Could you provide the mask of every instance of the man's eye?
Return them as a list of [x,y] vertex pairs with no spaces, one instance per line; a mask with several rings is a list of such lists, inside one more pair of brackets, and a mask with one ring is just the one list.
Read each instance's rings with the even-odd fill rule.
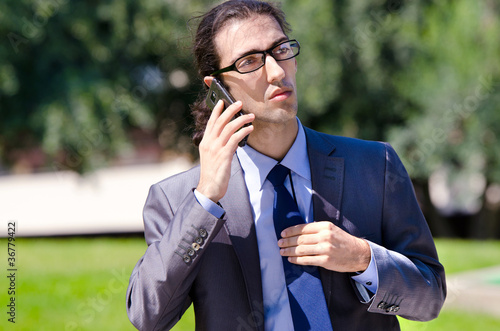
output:
[[255,63],[255,59],[249,58],[251,59],[246,59],[239,65],[244,66],[250,65],[254,63]]
[[281,47],[279,48],[273,53],[279,56],[285,56],[290,53],[291,49],[288,47]]
[[238,67],[241,68],[255,65],[259,60],[260,59],[256,56],[251,56],[243,59],[238,63]]

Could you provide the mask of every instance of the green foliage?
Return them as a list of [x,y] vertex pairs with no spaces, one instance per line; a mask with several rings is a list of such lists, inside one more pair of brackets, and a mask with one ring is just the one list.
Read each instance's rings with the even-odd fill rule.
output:
[[408,101],[397,94],[392,77],[403,65],[402,60],[395,57],[392,44],[393,34],[403,9],[382,1],[371,1],[359,0],[350,2],[340,1],[318,1],[313,7],[310,2],[300,1],[286,1],[285,7],[293,26],[297,27],[294,32],[305,48],[299,59],[298,79],[299,83],[300,117],[307,124],[321,131],[367,139],[384,139],[386,132],[391,126],[401,124],[415,110],[407,105]]
[[285,2],[285,8],[295,29],[294,34],[304,47],[300,57],[298,77],[301,119],[306,123],[322,131],[368,139],[390,141],[402,157],[412,177],[425,179],[442,166],[451,167],[454,172],[483,172],[489,182],[500,180],[498,135],[499,99],[498,81],[500,76],[498,33],[500,29],[499,7],[491,1],[448,1],[426,2],[404,1],[318,1],[313,5],[306,1],[290,0]]
[[[500,46],[497,41],[500,28],[499,7],[494,1],[388,1],[384,0],[328,1],[283,0],[283,7],[293,28],[291,36],[298,39],[302,46],[298,72],[299,116],[305,124],[322,131],[367,139],[390,141],[402,157],[412,177],[425,179],[438,169],[445,167],[453,172],[484,173],[488,182],[500,181],[500,146],[498,142],[500,113],[498,109],[500,94],[498,87]],[[171,0],[70,2],[62,0],[28,1],[8,0],[0,4],[0,90],[0,158],[9,164],[16,163],[17,150],[38,147],[51,157],[51,165],[84,172],[132,149],[131,133],[138,129],[155,134],[163,148],[192,152],[189,140],[189,106],[202,86],[194,71],[190,52],[191,34],[188,27],[188,19],[216,3],[208,0],[187,1]]]
[[394,76],[398,93],[410,101],[419,111],[402,125],[393,127],[388,137],[406,158],[406,164],[413,176],[424,178],[440,167],[450,167],[455,172],[467,172],[484,173],[489,181],[498,181],[499,151],[498,137],[500,133],[497,122],[500,118],[498,104],[500,93],[498,83],[500,77],[498,33],[500,26],[498,15],[499,8],[489,1],[472,2],[468,1],[441,1],[423,7],[418,12],[415,8],[402,29],[394,36],[400,41],[401,47],[411,52],[407,62],[407,67]]
[[198,83],[194,80],[188,42],[190,37],[186,22],[194,11],[200,10],[201,1],[100,1],[70,2],[62,0],[35,1],[4,1],[0,6],[0,83],[0,155],[5,162],[16,162],[16,149],[42,147],[45,153],[52,157],[52,166],[74,169],[80,172],[89,170],[116,155],[127,152],[130,147],[129,133],[136,129],[154,131],[161,137],[169,137],[159,142],[165,148],[190,149],[184,138],[189,121],[187,104],[193,101]]

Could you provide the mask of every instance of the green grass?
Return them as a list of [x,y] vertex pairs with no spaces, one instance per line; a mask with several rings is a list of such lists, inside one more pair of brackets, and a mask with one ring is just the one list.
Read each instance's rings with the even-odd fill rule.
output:
[[[136,330],[127,319],[125,307],[125,294],[130,274],[135,264],[147,248],[142,238],[62,238],[28,239],[18,238],[16,242],[16,261],[18,270],[16,276],[16,330],[93,330]],[[436,240],[439,254],[448,274],[496,265],[500,263],[500,242],[488,241],[481,242],[477,241]],[[400,319],[403,330],[499,330],[500,319],[457,311],[444,311],[437,320],[427,323],[412,322]],[[194,319],[191,307],[174,329],[177,331],[194,330]],[[0,276],[0,307],[5,307],[9,299],[7,294],[8,280],[5,276]],[[0,330],[14,329],[7,321],[6,309],[0,308]],[[4,252],[4,271],[7,275],[7,240],[1,239],[0,244]]]
[[399,318],[402,331],[493,331],[500,330],[500,319],[492,317],[488,315],[474,314],[461,311],[451,311],[447,310],[442,312],[438,318],[429,322],[418,322],[410,321]]
[[[80,238],[66,239],[18,239],[16,241],[17,255],[17,318],[16,329],[25,330],[135,330],[127,320],[125,308],[125,294],[129,277],[134,265],[143,253],[146,246],[143,240],[137,239]],[[1,302],[6,302],[5,294],[2,290]],[[0,326],[4,325],[5,319],[1,319]],[[2,246],[6,243],[2,241]]]
[[441,263],[445,266],[445,270],[448,275],[460,272],[484,268],[497,265],[500,265],[500,241],[478,241],[462,240],[440,239],[436,240],[436,245]]

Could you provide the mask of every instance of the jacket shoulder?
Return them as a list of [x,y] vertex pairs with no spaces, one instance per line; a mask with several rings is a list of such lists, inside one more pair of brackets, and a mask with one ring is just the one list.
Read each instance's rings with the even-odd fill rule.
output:
[[337,156],[357,156],[364,157],[385,156],[387,150],[392,148],[389,144],[385,142],[365,140],[356,138],[341,136],[327,134],[310,129],[306,129],[306,134],[311,145],[314,146],[328,145]]

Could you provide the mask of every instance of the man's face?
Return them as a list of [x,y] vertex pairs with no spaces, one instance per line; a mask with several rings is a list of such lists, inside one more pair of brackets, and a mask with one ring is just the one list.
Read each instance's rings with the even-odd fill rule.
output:
[[[223,80],[234,98],[243,102],[243,111],[254,113],[256,117],[254,123],[255,128],[266,122],[273,123],[281,123],[294,120],[297,113],[297,100],[295,75],[297,68],[297,63],[295,58],[288,60],[277,62],[267,54],[266,65],[254,72],[243,74],[233,71],[222,74]],[[216,35],[215,42],[221,60],[220,67],[222,68],[230,65],[238,58],[250,52],[267,50],[278,43],[288,39],[277,22],[273,17],[265,15],[254,15],[248,19],[231,21]]]

